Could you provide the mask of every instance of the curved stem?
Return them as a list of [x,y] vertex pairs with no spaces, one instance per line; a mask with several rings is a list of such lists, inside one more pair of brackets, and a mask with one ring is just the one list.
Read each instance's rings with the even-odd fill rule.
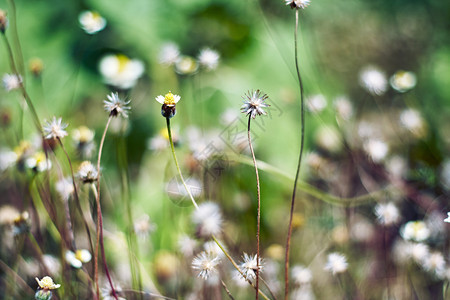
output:
[[103,222],[101,209],[100,198],[100,163],[101,159],[102,151],[108,128],[112,119],[112,116],[109,116],[107,123],[104,130],[100,144],[99,149],[97,164],[97,187],[95,196],[97,208],[97,238],[95,250],[94,261],[94,268],[96,288],[97,296],[100,298],[98,279],[98,255],[99,245],[100,245],[103,264],[106,276],[110,285],[112,294],[115,299],[118,300],[118,297],[114,288],[113,283],[110,276],[106,261],[103,239]]
[[259,278],[259,270],[260,264],[259,266],[260,256],[260,209],[261,205],[260,198],[260,186],[259,175],[255,156],[253,148],[251,141],[250,127],[251,121],[251,115],[249,115],[248,122],[248,137],[249,145],[252,156],[254,166],[256,175],[257,187],[257,258],[256,279],[256,294],[255,299],[258,300]]
[[288,232],[286,243],[285,256],[285,300],[288,300],[289,286],[289,260],[290,248],[292,232],[292,224],[293,214],[295,206],[295,200],[298,181],[299,177],[304,145],[305,120],[304,105],[304,94],[303,85],[300,73],[298,58],[298,36],[299,14],[299,10],[298,7],[295,11],[295,23],[294,40],[295,62],[297,76],[298,78],[300,94],[301,118],[301,134],[300,149],[298,163],[295,177],[294,184],[291,201],[290,214]]

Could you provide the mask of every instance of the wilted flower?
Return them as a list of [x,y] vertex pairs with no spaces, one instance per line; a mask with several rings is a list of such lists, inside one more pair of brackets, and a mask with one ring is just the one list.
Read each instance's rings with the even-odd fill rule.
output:
[[55,188],[58,193],[63,200],[67,201],[70,197],[74,191],[74,188],[72,180],[70,177],[66,177],[68,178],[63,178],[60,180],[55,184]]
[[389,81],[392,87],[393,88],[399,92],[403,93],[415,87],[417,80],[415,74],[412,72],[404,71],[400,70],[402,71],[398,71],[393,75],[392,75]]
[[178,47],[175,43],[170,42],[165,44],[164,44],[161,49],[159,56],[159,61],[160,63],[166,65],[170,65],[168,66],[175,64],[179,58],[180,54],[180,51]]
[[47,170],[51,168],[51,164],[52,165],[50,160],[46,158],[45,154],[41,151],[39,151],[30,156],[25,159],[25,166],[30,169],[31,169],[36,172],[42,172]]
[[82,250],[77,250],[74,252],[67,250],[65,254],[65,258],[66,260],[72,267],[77,268],[81,268],[82,264],[90,261],[92,257],[91,253],[88,250],[84,249],[80,249]]
[[345,256],[342,254],[335,252],[334,253],[330,253],[327,258],[327,262],[325,266],[325,270],[329,271],[334,275],[345,272],[347,270],[348,266],[347,260]]
[[292,268],[292,276],[294,281],[297,285],[301,285],[310,284],[312,280],[312,273],[310,269],[306,267],[298,265]]
[[165,96],[160,95],[155,98],[158,102],[162,104],[161,112],[162,116],[166,117],[167,118],[172,118],[176,113],[176,104],[180,101],[181,97],[179,95],[173,94],[169,91]]
[[306,106],[309,111],[316,114],[322,112],[327,106],[327,101],[324,95],[320,94],[316,94],[318,95],[313,95],[307,98],[306,101]]
[[2,79],[4,88],[7,92],[20,88],[20,87],[22,83],[22,78],[20,75],[12,74],[5,74]]
[[204,48],[206,49],[201,50],[199,55],[198,58],[199,64],[204,67],[208,70],[213,70],[217,68],[219,62],[220,56],[218,52],[209,48]]
[[410,221],[403,226],[400,231],[401,236],[406,240],[410,240],[420,242],[424,241],[429,237],[430,233],[430,232],[425,223],[426,222],[420,221]]
[[372,66],[368,66],[360,72],[359,77],[359,81],[362,87],[366,89],[370,94],[375,95],[382,95],[386,92],[387,88],[387,80],[385,74],[377,68]]
[[251,115],[251,118],[255,119],[257,115],[264,115],[268,114],[264,111],[263,107],[269,107],[270,105],[265,103],[265,101],[269,97],[261,91],[259,90],[258,90],[250,92],[249,90],[245,96],[246,98],[242,97],[245,99],[244,103],[241,107],[241,112],[247,115]]
[[106,25],[106,21],[99,13],[91,11],[85,11],[79,14],[79,21],[82,28],[86,33],[90,34],[94,34],[104,29]]
[[222,228],[222,215],[219,207],[216,203],[210,202],[204,202],[199,205],[197,210],[194,211],[192,215],[192,220],[195,225],[197,225],[197,232],[200,236],[205,237],[209,237],[212,235],[216,235],[220,233]]
[[398,222],[400,218],[400,214],[398,209],[395,204],[391,202],[383,204],[382,203],[375,205],[375,214],[379,222],[380,223],[387,226],[392,225]]
[[261,257],[259,257],[259,264],[257,260],[257,255],[252,256],[247,254],[248,253],[244,253],[243,260],[243,261],[239,266],[243,273],[244,278],[249,279],[256,278],[256,271],[258,270],[259,273],[261,273],[263,266]]
[[115,117],[119,116],[119,115],[125,118],[129,117],[128,116],[128,112],[131,108],[127,105],[130,103],[130,100],[126,101],[119,98],[117,91],[116,93],[110,93],[112,94],[106,96],[108,100],[103,100],[105,110],[108,112],[110,116]]
[[87,161],[83,161],[79,167],[77,175],[82,181],[84,183],[92,183],[97,180],[98,174],[97,169],[93,166],[91,162]]
[[100,72],[104,79],[105,83],[122,89],[128,89],[134,86],[139,78],[143,75],[144,71],[144,67],[143,63],[139,60],[131,59],[126,56],[122,54],[112,54],[103,57],[100,62],[99,67]]
[[304,9],[310,4],[310,0],[285,0],[287,6],[288,5],[293,9],[295,8],[300,9],[298,8]]
[[446,222],[450,223],[450,212],[446,213],[448,214],[448,216],[445,220],[444,218],[444,222]]
[[189,56],[182,56],[177,59],[177,60],[175,64],[175,70],[178,74],[183,75],[190,75],[194,73],[198,70],[198,65],[195,59]]
[[216,267],[220,262],[220,261],[219,257],[215,256],[215,257],[210,254],[205,252],[202,252],[194,258],[192,262],[192,268],[200,271],[198,275],[198,277],[205,279],[203,280],[207,280],[209,276],[211,276],[212,273],[216,272]]
[[66,133],[65,128],[67,128],[68,124],[62,122],[62,117],[58,118],[58,119],[54,116],[52,120],[50,121],[46,121],[44,126],[43,127],[43,132],[46,139],[61,139],[66,136],[67,136],[67,131]]

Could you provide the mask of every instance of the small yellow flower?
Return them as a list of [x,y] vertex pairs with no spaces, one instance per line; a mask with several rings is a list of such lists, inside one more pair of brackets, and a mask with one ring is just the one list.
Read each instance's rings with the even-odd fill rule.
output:
[[35,278],[40,288],[46,290],[50,290],[59,288],[61,286],[60,284],[56,284],[54,283],[52,278],[48,276],[44,276],[40,281],[37,277]]

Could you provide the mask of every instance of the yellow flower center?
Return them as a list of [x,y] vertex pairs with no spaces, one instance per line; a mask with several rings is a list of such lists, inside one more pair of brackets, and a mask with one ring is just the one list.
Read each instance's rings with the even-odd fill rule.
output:
[[116,57],[119,63],[119,65],[118,72],[121,73],[125,70],[126,66],[129,64],[130,60],[128,57],[122,54],[117,54]]
[[174,95],[170,92],[166,94],[164,98],[164,104],[169,105],[173,105],[177,104],[175,102]]

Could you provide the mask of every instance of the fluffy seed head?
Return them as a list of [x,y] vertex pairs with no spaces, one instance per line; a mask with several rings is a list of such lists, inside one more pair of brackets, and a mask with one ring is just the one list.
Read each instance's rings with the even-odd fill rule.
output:
[[348,266],[347,260],[345,256],[342,254],[335,252],[334,253],[330,253],[327,258],[327,262],[324,269],[330,272],[334,275],[345,272],[347,270]]
[[205,202],[199,205],[198,209],[193,212],[192,219],[193,223],[197,225],[197,233],[202,237],[209,237],[212,235],[216,235],[220,234],[222,225],[222,215],[219,207],[216,203],[210,202]]
[[265,107],[269,107],[270,105],[265,103],[265,101],[269,97],[261,91],[259,90],[258,90],[250,92],[249,90],[247,93],[243,98],[244,98],[244,103],[241,107],[241,112],[247,115],[251,115],[251,118],[255,119],[257,115],[266,115],[266,113],[263,108]]
[[259,264],[257,260],[257,255],[253,255],[253,256],[249,255],[246,253],[244,253],[243,257],[243,261],[239,266],[242,271],[245,278],[248,279],[256,278],[256,271],[258,270],[259,274],[261,272],[263,267],[262,264],[262,260],[260,256],[259,260]]
[[300,9],[304,9],[310,4],[310,0],[285,0],[286,4],[287,5],[288,5],[293,9],[295,8]]
[[87,161],[83,161],[79,167],[77,175],[81,180],[84,183],[92,183],[97,180],[98,174],[97,169],[93,166],[91,162]]
[[51,121],[46,121],[45,125],[43,127],[44,135],[46,139],[61,139],[66,136],[67,136],[67,131],[66,133],[65,128],[67,128],[68,124],[62,122],[62,118],[61,117],[57,119],[56,117],[53,117]]
[[218,52],[209,48],[204,48],[206,49],[201,50],[200,55],[199,53],[198,60],[200,65],[208,70],[212,70],[216,69],[219,63],[220,56]]
[[106,96],[108,100],[104,100],[104,107],[107,112],[109,112],[110,117],[111,116],[116,117],[120,115],[127,119],[128,115],[128,111],[131,109],[128,105],[130,102],[130,100],[126,101],[120,99],[117,92],[115,93],[110,93],[112,94]]
[[207,280],[209,276],[216,272],[216,267],[220,262],[220,261],[219,257],[215,256],[215,257],[210,254],[211,253],[202,252],[194,258],[192,262],[192,268],[200,271],[198,275],[198,277],[205,279],[203,280]]
[[400,214],[398,208],[392,203],[388,203],[384,204],[377,204],[375,207],[375,214],[378,220],[378,222],[382,224],[387,226],[392,225],[398,222],[400,218]]

